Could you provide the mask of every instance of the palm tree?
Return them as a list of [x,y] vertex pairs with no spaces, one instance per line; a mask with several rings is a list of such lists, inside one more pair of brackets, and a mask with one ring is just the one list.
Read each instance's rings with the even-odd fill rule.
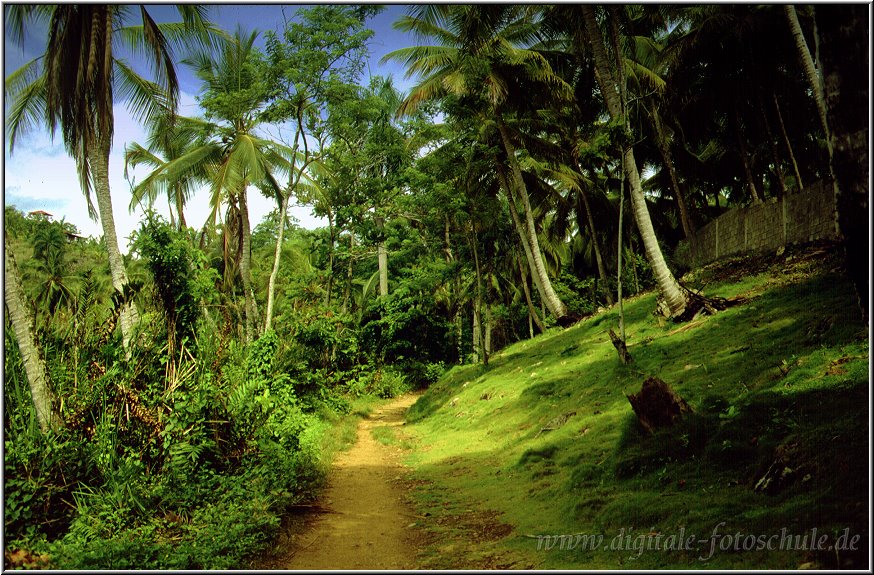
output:
[[223,43],[218,55],[203,50],[182,61],[193,69],[204,84],[200,102],[210,121],[199,121],[202,131],[196,145],[180,156],[164,164],[143,181],[165,179],[170,183],[188,180],[206,182],[210,188],[212,210],[205,229],[212,229],[217,223],[221,207],[227,205],[224,231],[226,272],[231,269],[229,251],[234,252],[244,293],[246,335],[247,341],[253,341],[261,330],[252,278],[251,255],[251,228],[248,210],[248,187],[254,184],[281,202],[281,188],[272,172],[291,165],[288,159],[295,157],[294,150],[258,136],[258,128],[264,119],[259,113],[267,97],[259,72],[259,56],[254,45],[258,32],[245,33],[239,28],[232,38]]
[[867,42],[870,35],[870,19],[866,7],[861,6],[820,6],[817,11],[817,25],[821,35],[821,50],[830,137],[831,163],[835,178],[835,196],[838,228],[843,238],[847,269],[856,291],[858,305],[866,323],[869,315],[868,298],[870,291],[870,245],[868,239],[870,227],[870,155],[869,115],[865,110],[871,96],[866,72],[871,68]]
[[[55,223],[45,222],[38,226],[33,236],[33,263],[38,289],[35,300],[39,308],[47,312],[47,318],[53,318],[61,304],[67,304],[73,299],[73,295],[68,284],[68,264],[65,260],[65,249],[68,240],[62,222]],[[25,269],[25,278],[29,275]]]
[[396,28],[437,40],[438,45],[403,48],[386,55],[382,60],[393,59],[403,62],[407,68],[406,77],[417,75],[422,77],[399,109],[399,113],[409,113],[423,102],[451,94],[478,99],[487,122],[497,130],[507,168],[503,170],[502,183],[507,194],[522,215],[517,221],[527,257],[541,297],[560,322],[567,314],[566,307],[555,292],[544,264],[527,189],[519,163],[511,125],[512,97],[523,98],[545,87],[549,87],[551,96],[569,95],[570,89],[551,69],[545,58],[537,52],[519,47],[530,43],[535,37],[536,28],[531,7],[422,5],[411,9],[411,13],[394,24]]
[[[644,244],[645,251],[662,296],[667,304],[671,316],[681,316],[687,305],[687,296],[666,264],[655,234],[646,203],[632,146],[626,145],[623,151],[623,166],[629,185],[634,216]],[[585,34],[592,51],[597,81],[609,112],[614,121],[622,122],[630,132],[630,123],[627,116],[627,98],[624,79],[624,65],[615,64],[611,65],[606,53],[604,40],[596,18],[594,6],[584,4],[581,8]]]
[[[787,3],[784,7],[784,13],[796,46],[797,53],[812,92],[823,131],[828,140],[829,134],[826,105],[821,74],[817,69],[802,30],[800,22],[794,5]],[[810,7],[811,12],[814,7]]]
[[[26,64],[6,79],[6,94],[11,101],[7,123],[11,153],[19,137],[42,122],[53,133],[60,126],[66,150],[76,161],[82,190],[85,195],[91,217],[96,218],[99,211],[114,289],[121,292],[127,284],[127,277],[118,244],[111,201],[109,178],[109,160],[114,126],[113,106],[119,94],[137,118],[147,120],[166,109],[174,109],[178,96],[178,84],[173,63],[173,45],[180,46],[189,39],[207,42],[208,26],[203,18],[204,6],[180,5],[178,9],[183,20],[179,23],[157,25],[144,6],[139,7],[140,26],[127,25],[135,7],[125,5],[62,4],[58,5],[14,5],[6,9],[10,35],[22,46],[25,28],[31,20],[48,22],[47,44],[43,55]],[[118,42],[144,57],[154,72],[155,82],[144,79],[126,62],[115,55],[114,47]],[[125,349],[129,349],[129,342],[138,319],[137,308],[131,303],[122,310],[120,321]],[[92,188],[97,202],[97,211],[92,204]]]
[[128,144],[125,149],[125,179],[129,178],[129,169],[144,165],[152,170],[149,176],[139,183],[132,183],[132,196],[129,209],[133,210],[145,201],[152,206],[160,193],[166,194],[170,210],[171,224],[181,231],[187,227],[184,211],[185,205],[195,190],[195,185],[203,183],[206,174],[200,173],[191,173],[179,178],[171,179],[165,169],[171,161],[184,156],[194,149],[205,125],[201,120],[167,114],[163,114],[155,118],[149,126],[149,133],[146,147],[136,142]]
[[61,420],[54,408],[55,400],[47,381],[45,364],[34,341],[33,324],[33,317],[25,297],[19,272],[9,244],[8,236],[4,233],[5,271],[5,299],[10,319],[17,341],[29,384],[38,422],[41,430],[44,432],[61,424]]

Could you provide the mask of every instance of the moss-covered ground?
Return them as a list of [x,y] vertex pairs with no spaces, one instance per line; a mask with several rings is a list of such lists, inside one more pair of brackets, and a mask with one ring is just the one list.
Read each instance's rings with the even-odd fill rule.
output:
[[[622,366],[606,332],[619,324],[617,306],[565,330],[558,328],[495,353],[488,366],[457,366],[431,387],[409,411],[406,424],[393,439],[410,450],[406,461],[414,471],[412,497],[419,519],[416,526],[431,534],[419,560],[425,568],[706,569],[792,569],[802,566],[868,568],[869,478],[869,342],[851,287],[841,273],[836,252],[831,246],[812,246],[777,256],[739,258],[713,265],[686,276],[683,283],[713,296],[747,298],[745,303],[682,325],[656,318],[656,293],[645,294],[625,301],[626,331],[633,364]],[[650,374],[662,378],[687,400],[695,412],[676,426],[650,435],[641,430],[627,399]],[[558,429],[541,431],[554,417],[574,412]],[[822,550],[810,550],[814,528],[816,543],[827,536]],[[805,543],[793,537],[807,535],[807,549],[788,549]],[[564,540],[543,536],[581,534]],[[841,537],[841,549],[827,549]],[[765,477],[772,478],[768,489],[761,489]]]

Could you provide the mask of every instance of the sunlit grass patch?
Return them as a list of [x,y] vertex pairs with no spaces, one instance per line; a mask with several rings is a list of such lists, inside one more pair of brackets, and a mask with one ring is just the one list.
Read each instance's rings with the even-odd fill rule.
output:
[[[653,317],[655,294],[647,294],[625,303],[626,329],[633,364],[621,366],[605,332],[619,323],[616,308],[561,330],[507,347],[488,366],[455,367],[410,409],[407,429],[417,447],[408,459],[418,477],[428,481],[419,493],[438,514],[440,504],[498,511],[515,532],[494,544],[525,558],[521,563],[546,568],[795,568],[808,560],[830,565],[827,558],[802,552],[717,552],[703,561],[698,551],[628,554],[577,549],[546,553],[536,551],[533,536],[546,533],[601,533],[609,540],[621,531],[664,535],[682,529],[707,537],[720,522],[745,533],[768,534],[782,527],[799,532],[815,527],[833,534],[846,527],[867,537],[867,463],[868,346],[849,284],[826,264],[820,272],[803,257],[798,264],[776,263],[767,271],[707,285],[707,295],[748,297],[747,302],[684,326]],[[649,374],[661,377],[689,402],[694,412],[673,428],[648,435],[642,432],[625,396],[636,391]],[[773,466],[787,467],[785,486],[762,488]],[[547,429],[558,416],[562,424]]]

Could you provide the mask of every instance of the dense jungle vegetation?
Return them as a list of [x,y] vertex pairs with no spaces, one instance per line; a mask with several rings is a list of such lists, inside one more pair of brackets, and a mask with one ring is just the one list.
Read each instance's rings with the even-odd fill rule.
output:
[[[562,330],[604,308],[624,340],[623,299],[648,290],[658,294],[649,311],[683,322],[701,310],[701,300],[677,281],[688,270],[673,259],[677,244],[723,211],[801,192],[814,181],[835,181],[841,264],[858,301],[848,303],[868,320],[867,6],[715,5],[414,5],[394,25],[417,39],[386,57],[405,66],[415,85],[403,94],[392,78],[365,76],[374,6],[324,5],[296,10],[296,18],[263,33],[218,30],[204,6],[180,5],[178,23],[156,24],[147,7],[90,5],[4,5],[7,37],[21,42],[33,20],[49,24],[44,55],[5,77],[7,143],[12,151],[33,130],[53,130],[76,161],[84,197],[105,235],[84,239],[70,223],[4,206],[4,528],[7,565],[26,567],[232,569],[275,536],[284,510],[311,498],[323,483],[332,453],[348,441],[348,422],[366,401],[432,385],[454,364],[482,364],[511,344]],[[149,138],[124,146],[128,168],[148,175],[131,180],[130,206],[112,206],[107,173],[115,104],[127,105],[148,126]],[[113,210],[152,206],[167,201],[170,219],[148,210],[123,254],[113,224]],[[176,65],[193,71],[202,82],[197,118],[179,115]],[[212,215],[205,224],[185,219],[186,202],[201,188],[209,189]],[[310,206],[328,225],[304,230],[287,216],[291,204]],[[260,222],[250,222],[248,196],[273,198],[277,208]],[[118,54],[123,46],[147,61],[145,77]]]

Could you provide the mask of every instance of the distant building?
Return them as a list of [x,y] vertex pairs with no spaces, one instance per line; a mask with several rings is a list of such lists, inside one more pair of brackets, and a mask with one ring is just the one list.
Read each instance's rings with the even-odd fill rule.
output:
[[29,212],[28,216],[39,217],[44,218],[49,220],[53,219],[53,214],[47,212],[43,210],[37,210]]

